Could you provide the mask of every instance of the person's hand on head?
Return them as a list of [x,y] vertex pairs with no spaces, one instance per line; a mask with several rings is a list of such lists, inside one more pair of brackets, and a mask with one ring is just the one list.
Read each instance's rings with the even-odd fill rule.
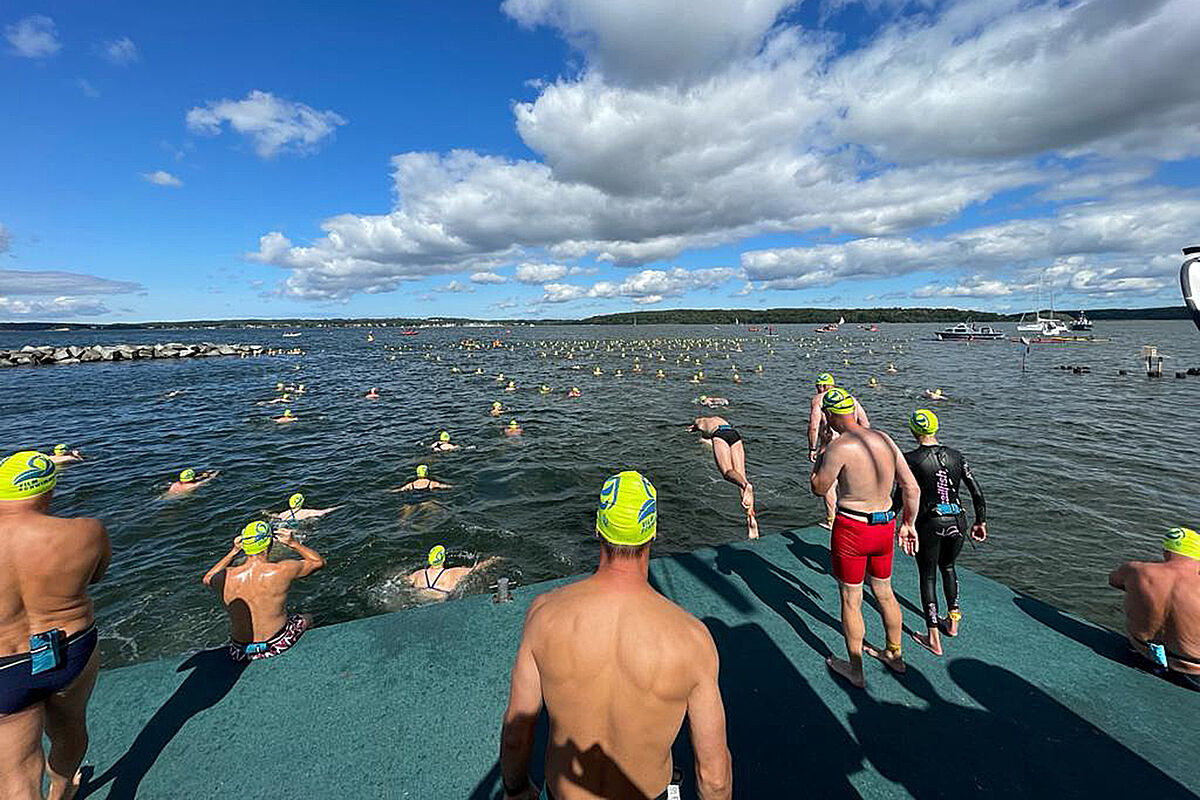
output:
[[275,540],[285,545],[291,545],[293,541],[293,536],[291,530],[288,528],[279,528],[274,534]]
[[234,537],[233,542],[233,549],[239,549],[241,546],[243,538],[241,534],[239,534]]

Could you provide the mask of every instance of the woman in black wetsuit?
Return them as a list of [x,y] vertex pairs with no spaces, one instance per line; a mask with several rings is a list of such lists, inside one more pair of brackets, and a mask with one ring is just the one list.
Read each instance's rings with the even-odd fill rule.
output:
[[[968,534],[975,540],[982,542],[987,538],[985,499],[965,458],[959,451],[939,444],[936,437],[939,426],[938,417],[929,409],[918,409],[910,418],[909,427],[918,443],[917,448],[904,455],[921,488],[921,499],[916,521],[919,543],[916,559],[920,575],[920,593],[928,630],[927,634],[912,633],[914,641],[938,655],[943,653],[940,633],[956,637],[962,616],[958,602],[958,583],[954,565],[968,533],[965,513],[959,499],[959,484],[964,482],[972,498],[975,520]],[[939,569],[948,608],[948,618],[939,620],[936,590]]]
[[712,444],[715,463],[723,478],[740,488],[741,502],[747,517],[748,538],[754,539],[759,537],[758,526],[755,515],[753,487],[746,474],[744,446],[740,435],[723,417],[699,417],[686,429],[690,432],[699,432],[703,438]]

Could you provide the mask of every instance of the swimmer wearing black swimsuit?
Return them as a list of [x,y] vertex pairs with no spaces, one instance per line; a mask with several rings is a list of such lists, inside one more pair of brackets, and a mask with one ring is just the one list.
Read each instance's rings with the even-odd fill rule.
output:
[[726,424],[717,426],[707,438],[714,439],[720,439],[732,447],[735,444],[743,440],[740,435],[731,425]]
[[[958,612],[958,582],[954,565],[968,533],[965,512],[959,499],[959,485],[964,482],[972,498],[976,524],[986,523],[986,507],[983,494],[964,456],[953,448],[938,444],[921,446],[903,455],[921,488],[921,499],[916,521],[919,545],[916,560],[920,575],[920,591],[927,624],[931,629],[939,627],[936,591],[937,571],[941,571],[943,587],[949,611]],[[903,504],[898,491],[894,499],[897,509]]]
[[424,568],[424,575],[427,586],[422,588],[446,594],[450,594],[452,590],[445,589],[437,586],[437,582],[445,571],[445,567],[444,566],[439,569],[439,571],[432,581],[430,581],[429,576],[429,567]]

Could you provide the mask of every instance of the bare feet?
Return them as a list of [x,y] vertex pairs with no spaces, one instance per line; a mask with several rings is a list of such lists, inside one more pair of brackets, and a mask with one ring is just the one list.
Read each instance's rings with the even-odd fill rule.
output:
[[860,667],[857,671],[850,662],[832,657],[827,657],[826,662],[827,666],[831,671],[845,679],[854,686],[858,688],[865,688],[865,678]]
[[881,661],[892,670],[899,674],[904,674],[906,670],[906,666],[900,653],[896,653],[890,649],[880,650],[869,644],[864,643],[863,648],[864,653]]
[[950,637],[954,637],[958,635],[958,631],[959,619],[961,619],[961,612],[957,619],[952,616],[945,617],[939,619],[939,628],[943,634]]
[[759,538],[759,529],[756,517],[752,512],[747,515],[748,533],[748,539],[755,539]]
[[944,654],[940,644],[940,640],[935,643],[931,635],[913,632],[910,637],[918,644],[928,650],[935,655],[940,656]]
[[749,510],[753,508],[754,502],[754,493],[752,484],[747,483],[745,487],[741,489],[741,501],[743,508]]
[[819,526],[828,530],[831,530],[833,526],[833,519],[834,518],[830,517],[817,524],[820,525]]

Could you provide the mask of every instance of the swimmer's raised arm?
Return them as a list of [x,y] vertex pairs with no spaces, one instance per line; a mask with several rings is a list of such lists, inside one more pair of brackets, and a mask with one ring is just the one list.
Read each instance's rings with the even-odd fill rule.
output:
[[241,551],[241,545],[242,537],[239,535],[234,538],[232,549],[210,569],[202,578],[202,582],[207,586],[211,586],[214,578],[217,574],[223,572]]
[[314,550],[294,540],[290,532],[281,531],[274,536],[276,541],[288,547],[302,557],[300,561],[291,560],[287,563],[295,564],[296,575],[293,577],[305,577],[323,568],[326,564],[325,559]]

